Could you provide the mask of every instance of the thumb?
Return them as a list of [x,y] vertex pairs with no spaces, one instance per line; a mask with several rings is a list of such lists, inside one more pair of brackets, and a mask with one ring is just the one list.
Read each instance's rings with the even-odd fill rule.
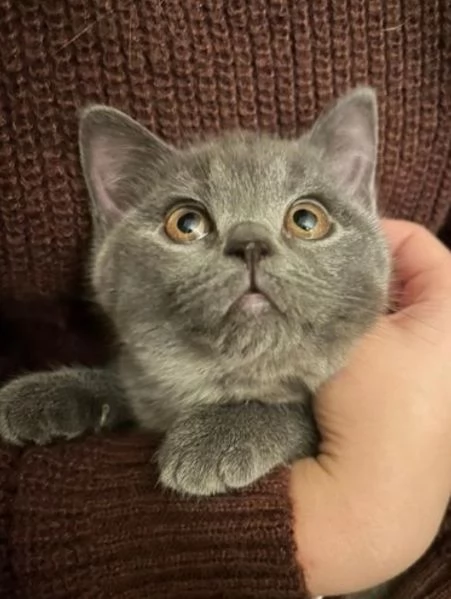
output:
[[383,225],[391,251],[393,263],[393,273],[397,290],[400,294],[397,312],[391,318],[393,323],[412,328],[430,329],[432,323],[442,336],[444,328],[451,329],[451,254],[444,245],[422,226],[405,221],[385,220]]

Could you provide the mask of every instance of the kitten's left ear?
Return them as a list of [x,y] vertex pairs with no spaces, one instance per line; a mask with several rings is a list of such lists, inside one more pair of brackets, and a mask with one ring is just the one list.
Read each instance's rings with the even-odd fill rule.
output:
[[138,205],[170,159],[175,156],[176,150],[164,142],[130,117],[115,109],[100,105],[94,105],[83,110],[80,117],[79,140],[81,163],[91,199],[93,218],[97,231],[107,231],[124,217],[128,211]]
[[370,209],[376,210],[375,178],[377,155],[377,101],[375,91],[368,87],[360,87],[352,91],[339,100],[335,105],[320,116],[308,136],[309,140],[320,152],[320,157],[329,173],[337,184],[351,197],[362,202]]

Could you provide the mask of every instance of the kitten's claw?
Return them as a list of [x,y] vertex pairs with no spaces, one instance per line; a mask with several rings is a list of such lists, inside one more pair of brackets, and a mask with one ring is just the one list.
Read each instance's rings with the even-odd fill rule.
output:
[[103,428],[106,424],[111,410],[109,405],[107,404],[103,404],[102,406],[100,422],[99,423],[99,429]]

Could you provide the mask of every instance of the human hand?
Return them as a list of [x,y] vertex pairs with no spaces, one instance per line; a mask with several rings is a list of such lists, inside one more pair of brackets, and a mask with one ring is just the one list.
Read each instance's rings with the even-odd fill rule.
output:
[[424,553],[436,534],[447,506],[451,491],[451,254],[433,236],[420,226],[400,221],[385,221],[384,226],[393,256],[395,273],[401,295],[401,303],[397,313],[382,317],[374,328],[355,348],[348,367],[339,373],[321,391],[315,402],[315,413],[323,438],[318,458],[301,461],[294,465],[292,473],[292,489],[298,557],[311,593],[322,595],[334,595],[353,592],[375,585],[404,571]]

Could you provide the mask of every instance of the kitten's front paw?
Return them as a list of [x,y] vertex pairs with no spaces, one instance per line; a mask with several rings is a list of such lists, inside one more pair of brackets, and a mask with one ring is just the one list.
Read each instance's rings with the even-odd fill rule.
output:
[[171,429],[167,434],[158,455],[160,470],[160,480],[163,485],[184,494],[195,495],[212,495],[247,486],[266,474],[275,467],[283,462],[280,455],[280,448],[273,448],[263,435],[259,440],[251,433],[246,436],[238,434],[237,429],[221,425],[216,426],[213,420],[194,417]]
[[163,485],[184,494],[195,495],[212,495],[225,492],[230,489],[245,487],[267,473],[275,465],[259,458],[255,451],[250,446],[232,447],[218,439],[209,441],[193,439],[181,444],[179,436],[169,434],[159,452],[160,480]]
[[46,444],[57,438],[69,439],[74,438],[88,431],[99,428],[106,417],[108,406],[104,407],[92,401],[91,397],[71,377],[63,372],[39,373],[22,377],[12,381],[0,390],[0,439],[13,444],[22,444],[27,443]]

